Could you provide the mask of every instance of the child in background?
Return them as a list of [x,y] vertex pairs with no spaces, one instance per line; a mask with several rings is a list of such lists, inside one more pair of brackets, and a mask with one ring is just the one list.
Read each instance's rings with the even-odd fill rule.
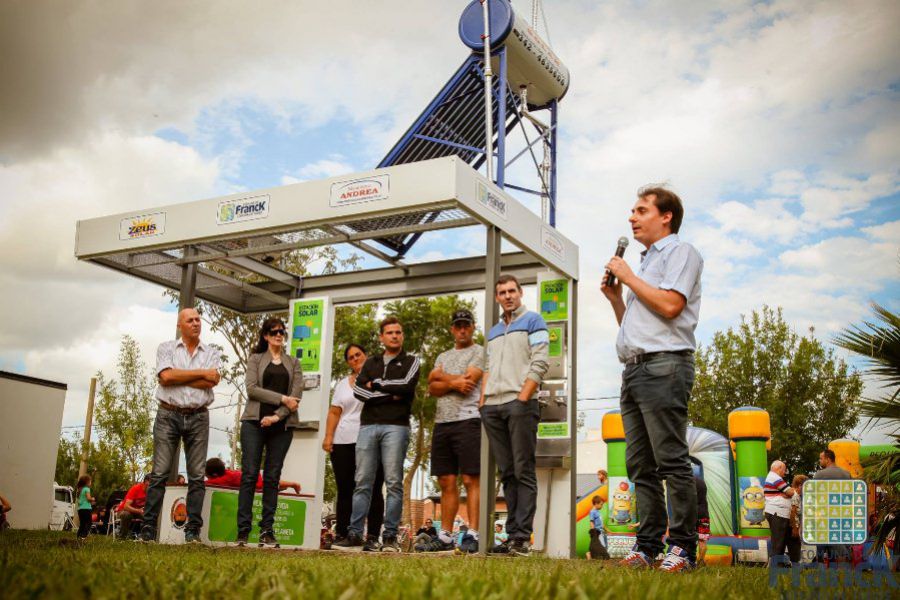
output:
[[592,508],[589,514],[591,540],[588,554],[588,558],[599,559],[608,559],[609,557],[606,547],[606,540],[605,531],[601,509],[603,504],[603,500],[598,494],[592,497]]
[[77,488],[77,505],[79,520],[79,527],[77,535],[78,539],[83,540],[87,538],[92,524],[92,505],[95,501],[95,498],[91,496],[90,486],[92,482],[90,475],[84,475],[78,479]]

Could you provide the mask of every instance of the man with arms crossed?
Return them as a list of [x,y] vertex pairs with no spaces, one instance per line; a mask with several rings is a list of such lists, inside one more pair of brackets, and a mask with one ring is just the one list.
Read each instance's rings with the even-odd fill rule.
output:
[[487,334],[487,369],[483,377],[480,405],[482,422],[490,442],[490,449],[498,467],[508,510],[506,525],[508,536],[508,553],[512,556],[529,554],[537,496],[536,459],[536,436],[540,413],[536,392],[549,367],[549,336],[546,323],[540,315],[526,309],[522,302],[522,288],[513,275],[501,275],[495,285],[495,296],[503,311],[502,318]]
[[470,529],[459,549],[466,552],[478,552],[478,527],[481,424],[478,408],[480,396],[480,382],[484,366],[484,349],[473,342],[474,318],[470,310],[462,309],[454,312],[450,329],[455,341],[455,347],[439,355],[429,376],[429,393],[438,398],[432,439],[431,460],[431,475],[437,477],[441,490],[441,528],[436,538],[416,547],[417,551],[431,552],[453,550],[453,523],[458,511],[459,499],[457,475],[461,473],[465,490]]
[[357,399],[364,403],[360,418],[361,425],[356,446],[356,467],[352,514],[347,537],[334,545],[338,547],[363,546],[363,525],[368,514],[379,459],[383,468],[387,493],[382,541],[382,552],[401,552],[397,538],[403,500],[403,466],[409,442],[411,409],[419,377],[419,359],[403,350],[403,326],[395,316],[389,316],[380,322],[380,339],[385,352],[367,358],[357,378],[353,390]]
[[[678,196],[662,186],[640,189],[629,219],[635,239],[646,247],[639,271],[636,275],[622,258],[612,257],[605,268],[617,279],[611,287],[604,278],[601,289],[611,304],[620,327],[616,344],[619,360],[624,363],[620,403],[627,444],[626,465],[629,477],[634,482],[641,519],[635,546],[620,564],[633,567],[652,567],[654,558],[664,549],[663,538],[668,527],[668,553],[659,568],[669,573],[694,568],[697,542],[697,505],[695,484],[686,441],[687,406],[694,379],[695,330],[699,314],[703,260],[695,248],[679,239],[678,234],[683,216],[683,207]],[[671,502],[672,514],[669,520],[662,483],[664,479]],[[623,284],[630,289],[627,300],[623,300]]]
[[185,542],[200,542],[199,533],[203,523],[201,513],[204,497],[204,477],[209,435],[209,416],[207,408],[214,400],[213,388],[220,382],[221,355],[217,349],[200,341],[201,321],[199,313],[193,307],[180,310],[178,317],[178,328],[181,335],[180,339],[163,342],[157,350],[157,365],[158,387],[155,395],[159,403],[153,430],[154,454],[140,540],[146,542],[155,541],[157,522],[163,499],[166,482],[181,441],[184,445],[188,483],[188,491],[186,500],[188,519],[185,529]]

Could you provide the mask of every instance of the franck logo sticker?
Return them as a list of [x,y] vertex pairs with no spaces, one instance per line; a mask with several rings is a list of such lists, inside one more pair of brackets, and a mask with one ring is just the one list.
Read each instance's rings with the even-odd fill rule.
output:
[[155,236],[163,234],[165,230],[166,212],[150,214],[128,217],[120,221],[120,225],[119,236],[120,240],[125,240],[136,239]]
[[389,195],[389,175],[385,174],[362,179],[334,183],[331,187],[330,202],[330,207],[341,207],[353,204],[387,199]]
[[493,192],[483,183],[479,182],[477,189],[477,200],[487,208],[504,219],[507,219],[507,204],[505,199],[501,196]]
[[218,204],[217,217],[217,225],[229,224],[243,221],[267,218],[269,214],[270,197],[267,195],[262,195],[234,200],[223,201]]
[[565,259],[565,246],[562,239],[548,227],[542,225],[541,234],[541,244],[543,248],[561,259]]

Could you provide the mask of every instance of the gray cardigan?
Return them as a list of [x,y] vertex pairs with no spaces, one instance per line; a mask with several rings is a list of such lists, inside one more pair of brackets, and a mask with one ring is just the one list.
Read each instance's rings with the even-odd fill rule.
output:
[[[260,403],[278,406],[276,413],[282,420],[287,416],[286,428],[299,428],[299,421],[297,411],[291,412],[282,403],[282,395],[277,392],[271,391],[263,388],[263,376],[266,368],[271,363],[272,357],[271,352],[265,352],[251,354],[248,360],[245,382],[248,400],[241,420],[260,420]],[[303,379],[299,360],[286,353],[282,353],[282,363],[288,371],[289,379],[289,391],[288,396],[301,398],[303,389]]]

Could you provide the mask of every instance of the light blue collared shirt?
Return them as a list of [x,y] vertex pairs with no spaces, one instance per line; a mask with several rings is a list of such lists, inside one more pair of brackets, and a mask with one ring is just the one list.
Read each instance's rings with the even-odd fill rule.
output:
[[642,255],[642,263],[637,275],[648,284],[659,289],[676,291],[686,298],[686,306],[675,319],[666,319],[642,303],[630,290],[626,300],[626,308],[618,334],[616,345],[619,360],[623,362],[634,356],[650,352],[692,350],[696,348],[694,332],[698,323],[701,297],[701,279],[703,260],[698,251],[688,243],[681,242],[677,234],[670,234],[651,245]]

